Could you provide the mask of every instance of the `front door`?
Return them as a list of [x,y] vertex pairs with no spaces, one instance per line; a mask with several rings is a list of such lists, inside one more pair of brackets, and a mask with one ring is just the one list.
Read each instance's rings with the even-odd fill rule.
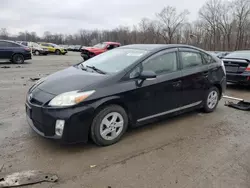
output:
[[135,82],[137,89],[136,88],[137,104],[137,122],[140,122],[171,113],[177,111],[181,104],[181,91],[182,87],[181,78],[181,72],[179,69],[179,65],[177,55],[177,49],[171,49],[162,51],[152,56],[146,60],[141,64],[141,71],[154,71],[157,75],[156,79],[150,80],[143,80],[145,81],[138,80]]
[[179,54],[182,70],[182,88],[183,90],[182,103],[184,107],[192,107],[201,104],[204,99],[206,90],[208,84],[208,80],[207,78],[209,73],[208,72],[208,68],[203,62],[201,54],[199,51],[188,48],[183,48],[179,49]]
[[0,59],[5,59],[3,60],[9,59],[11,58],[12,52],[11,48],[9,48],[8,42],[4,41],[0,41]]

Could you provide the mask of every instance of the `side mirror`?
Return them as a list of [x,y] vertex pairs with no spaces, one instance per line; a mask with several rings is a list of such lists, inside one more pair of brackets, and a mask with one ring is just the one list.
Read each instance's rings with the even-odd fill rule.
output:
[[152,79],[155,79],[157,75],[156,74],[154,71],[142,71],[140,75],[139,76],[140,79],[145,80],[150,79],[148,80]]

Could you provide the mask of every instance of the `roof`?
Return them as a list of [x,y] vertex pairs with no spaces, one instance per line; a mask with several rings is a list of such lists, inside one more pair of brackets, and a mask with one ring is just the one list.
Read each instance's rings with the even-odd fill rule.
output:
[[120,45],[120,43],[116,42],[104,42],[102,43],[111,44],[115,44]]
[[16,42],[9,40],[1,40],[0,38],[0,41],[9,42],[16,43]]
[[196,47],[188,45],[178,44],[131,44],[133,45],[128,45],[120,47],[121,48],[139,49],[144,50],[151,51],[155,51],[163,49],[178,47],[180,48],[181,47],[189,47],[194,49],[198,49]]

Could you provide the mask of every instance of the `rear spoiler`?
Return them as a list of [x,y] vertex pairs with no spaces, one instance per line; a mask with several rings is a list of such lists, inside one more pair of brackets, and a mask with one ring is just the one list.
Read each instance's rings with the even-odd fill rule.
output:
[[237,62],[235,61],[240,62],[246,63],[246,62],[250,63],[250,60],[249,59],[241,58],[223,58],[222,61],[228,61]]

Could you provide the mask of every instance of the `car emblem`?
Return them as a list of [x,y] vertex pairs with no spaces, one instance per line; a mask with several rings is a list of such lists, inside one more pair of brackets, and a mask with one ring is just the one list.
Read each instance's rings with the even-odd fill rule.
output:
[[231,64],[231,62],[228,62],[228,64]]

